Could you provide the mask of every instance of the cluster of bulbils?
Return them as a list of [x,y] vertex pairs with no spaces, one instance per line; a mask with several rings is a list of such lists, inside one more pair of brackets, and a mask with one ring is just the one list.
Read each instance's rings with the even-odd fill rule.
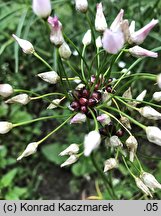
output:
[[[85,122],[87,118],[96,119],[99,124],[100,128],[89,132],[84,139],[84,155],[88,156],[101,144],[102,135],[107,137],[105,141],[107,145],[116,148],[124,147],[119,137],[123,136],[123,129],[116,130],[111,120],[112,115],[108,115],[106,111],[103,113],[97,113],[97,106],[103,103],[110,107],[112,102],[110,95],[113,94],[113,79],[111,78],[105,83],[102,75],[98,77],[93,74],[88,82],[85,85],[81,83],[72,91],[73,100],[70,104],[69,108],[76,113],[70,120],[71,125]],[[96,31],[101,32],[101,36],[98,37],[95,42],[97,49],[104,48],[108,53],[115,54],[121,50],[125,44],[137,44],[135,46],[125,50],[137,57],[147,56],[156,58],[159,54],[145,49],[139,46],[145,39],[151,30],[158,22],[158,20],[153,20],[148,24],[139,30],[135,32],[135,23],[133,20],[129,26],[129,21],[123,19],[124,12],[122,8],[109,28],[108,26],[103,11],[102,3],[97,4],[95,23],[95,27]],[[62,31],[62,25],[56,16],[52,18],[50,15],[52,10],[50,0],[37,0],[33,0],[33,11],[40,17],[47,19],[51,29],[50,40],[59,50],[59,55],[65,60],[69,58],[72,53],[67,43],[65,42]],[[161,189],[161,186],[154,176],[146,172],[142,171],[139,177],[133,176],[138,187],[147,195],[152,196],[150,189],[153,191],[156,187]],[[118,122],[129,132],[130,136],[126,139],[125,144],[129,151],[130,159],[133,162],[138,145],[136,138],[130,132],[131,128],[129,120],[126,116],[121,116]],[[143,116],[147,118],[156,120],[161,119],[161,114],[149,106],[139,108],[135,108],[137,104],[141,103],[146,95],[146,89],[135,99],[138,100],[131,105]],[[61,167],[69,165],[77,161],[81,155],[79,145],[74,143],[60,153],[60,156],[68,155],[69,157],[61,166]],[[146,132],[148,140],[156,144],[161,145],[161,130],[154,126],[147,126],[142,125],[142,127]],[[13,36],[20,46],[24,53],[34,55],[40,59],[33,46],[29,41],[18,38],[15,34]],[[56,84],[61,78],[54,70],[38,74],[39,77],[50,84]],[[17,95],[7,100],[6,103],[17,103],[25,105],[36,98],[28,96],[26,93]],[[44,137],[46,138],[37,142],[33,142],[28,145],[25,150],[16,160],[20,160],[23,158],[36,152],[39,144],[45,140],[48,136]],[[14,90],[10,84],[0,84],[0,95],[6,98],[13,94]],[[8,132],[13,128],[19,125],[4,121],[0,121],[0,134],[4,134]],[[118,158],[110,158],[105,161],[104,172],[106,172],[118,166]],[[76,9],[81,12],[86,13],[88,9],[88,0],[75,0]],[[91,30],[88,30],[84,36],[82,42],[85,47],[89,45],[92,39]],[[65,97],[58,99],[54,99],[47,109],[52,109],[57,108]],[[161,91],[153,93],[153,99],[156,101],[161,101]],[[132,99],[132,95],[129,89],[124,93],[123,98]],[[157,78],[158,85],[161,89],[161,73]]]

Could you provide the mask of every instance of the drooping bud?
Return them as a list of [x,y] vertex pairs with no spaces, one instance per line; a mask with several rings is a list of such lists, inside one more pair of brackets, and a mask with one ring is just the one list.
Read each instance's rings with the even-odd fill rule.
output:
[[7,84],[0,84],[0,96],[5,97],[7,97],[11,95],[11,93],[12,95],[14,91],[11,85]]
[[146,194],[148,196],[152,197],[152,195],[149,189],[148,188],[143,182],[140,178],[136,177],[135,176],[135,181],[138,188],[142,190],[142,192]]
[[110,117],[106,114],[103,114],[99,116],[98,115],[97,120],[104,126],[110,123],[111,121]]
[[97,6],[95,21],[95,27],[96,31],[103,32],[107,29],[107,25],[105,17],[103,11],[102,3],[98,3]]
[[161,87],[161,75],[160,73],[157,77],[157,82],[160,89]]
[[64,59],[69,59],[72,53],[70,49],[70,48],[66,42],[64,42],[59,48],[59,53],[60,57],[62,57]]
[[[143,101],[146,95],[147,91],[148,90],[143,90],[136,98],[136,100]],[[139,103],[141,102],[137,102],[137,104]]]
[[118,165],[118,163],[116,159],[114,158],[109,158],[111,159],[107,159],[104,163],[104,172],[106,172],[112,169],[117,167]]
[[78,113],[70,120],[70,124],[81,123],[85,122],[87,118],[85,114],[79,113]]
[[127,142],[125,142],[130,154],[130,161],[133,162],[134,158],[138,145],[138,143],[135,137],[131,135],[132,136],[128,136],[130,137],[125,141]]
[[102,43],[101,36],[98,36],[96,39],[96,46],[98,49],[102,47]]
[[110,27],[110,31],[111,29],[114,33],[115,32],[122,30],[120,29],[120,25],[123,20],[124,11],[122,8],[112,23]]
[[12,35],[13,37],[17,42],[22,49],[24,53],[29,54],[33,54],[35,51],[33,45],[28,41],[20,38],[13,34]]
[[160,102],[161,100],[161,92],[155,92],[153,95],[153,99],[158,102]]
[[77,154],[79,151],[79,146],[76,144],[72,144],[63,151],[58,155],[62,156],[69,155]]
[[50,83],[51,84],[56,84],[60,79],[59,75],[54,71],[49,71],[51,72],[46,72],[37,74],[38,78],[39,77],[46,82]]
[[75,4],[76,10],[81,11],[79,12],[85,13],[87,11],[88,7],[88,1],[86,0],[75,0]]
[[0,121],[0,134],[5,134],[9,132],[13,127],[13,124],[9,122],[4,121]]
[[130,39],[133,43],[140,44],[143,42],[151,30],[158,22],[158,20],[152,19],[149,23],[139,30],[131,34],[131,38]]
[[83,45],[86,46],[90,44],[91,42],[92,37],[91,36],[91,30],[87,30],[87,31],[84,36],[82,40]]
[[63,99],[54,99],[52,102],[52,104],[51,102],[47,108],[48,109],[53,109],[57,108],[62,100]]
[[10,104],[14,103],[18,103],[24,105],[28,104],[31,100],[31,98],[26,94],[21,94],[17,95],[11,98],[4,102]]
[[103,36],[102,41],[103,47],[108,53],[115,54],[119,52],[123,47],[125,41],[124,40],[124,36],[122,31],[120,31],[114,32],[109,29],[106,29]]
[[161,189],[161,185],[152,174],[145,172],[143,172],[140,176],[141,180],[143,181],[146,186],[152,190],[156,189],[157,188]]
[[51,30],[50,39],[51,43],[52,43],[57,46],[59,46],[63,44],[64,42],[64,38],[62,32],[62,25],[60,21],[59,21],[57,16],[53,17],[50,16],[48,19],[48,22],[50,26]]
[[76,162],[78,160],[78,156],[73,154],[74,155],[71,155],[62,165],[61,163],[61,167],[67,166],[72,164]]
[[103,91],[102,97],[102,101],[108,105],[106,106],[110,106],[112,103],[112,101],[110,95],[106,90],[104,93]]
[[143,116],[148,119],[157,120],[161,119],[161,113],[160,113],[151,107],[149,106],[144,106],[146,107],[142,107],[139,109],[139,113]]
[[131,88],[130,86],[123,94],[122,97],[125,98],[132,99],[132,95]]
[[17,161],[21,160],[23,157],[26,157],[30,155],[35,153],[37,151],[38,143],[37,142],[33,142],[33,143],[28,144],[26,148],[22,154],[17,158]]
[[118,147],[118,146],[122,147],[123,145],[119,138],[117,137],[119,136],[113,135],[115,136],[111,136],[109,140],[109,143],[111,147]]
[[161,146],[161,131],[158,127],[152,126],[147,126],[149,127],[145,127],[147,128],[145,129],[148,140],[151,142]]
[[90,132],[86,135],[85,134],[84,143],[84,154],[85,156],[89,156],[94,149],[95,149],[100,145],[101,141],[101,137],[98,131],[95,130]]
[[52,7],[51,9],[51,4],[50,0],[33,0],[32,8],[33,8],[34,13],[38,16],[43,18],[47,18],[51,13]]
[[123,116],[121,116],[120,120],[123,125],[130,130],[131,130],[131,127],[129,119]]
[[131,54],[136,57],[140,58],[141,57],[150,57],[157,58],[158,57],[158,53],[150,51],[139,46],[135,46],[129,49],[130,54]]

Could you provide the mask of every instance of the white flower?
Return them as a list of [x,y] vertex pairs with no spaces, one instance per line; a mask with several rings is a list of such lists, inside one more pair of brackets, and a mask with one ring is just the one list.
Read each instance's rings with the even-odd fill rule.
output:
[[92,40],[91,35],[91,30],[87,30],[87,31],[84,36],[82,40],[83,45],[86,46],[90,44],[91,42],[91,38]]
[[121,9],[112,23],[110,27],[110,31],[111,29],[114,33],[115,32],[122,30],[119,28],[122,26],[120,26],[123,20],[124,11],[125,10]]
[[102,43],[101,36],[98,36],[96,39],[96,46],[97,48],[101,48],[102,47]]
[[97,6],[95,21],[95,27],[96,31],[98,31],[102,32],[106,30],[107,29],[107,25],[105,17],[103,11],[102,3],[98,3]]
[[161,91],[159,92],[155,92],[153,95],[153,99],[158,102],[160,102],[161,100]]
[[135,46],[129,49],[130,54],[134,56],[135,57],[139,57],[137,58],[144,57],[150,57],[157,58],[158,57],[158,53],[150,51],[139,46]]
[[[136,98],[136,100],[143,101],[145,96],[146,96],[147,90],[143,90]],[[141,102],[136,102],[139,103]]]
[[43,80],[46,82],[50,83],[51,84],[56,84],[60,79],[59,75],[54,71],[48,71],[50,72],[46,72],[37,74],[37,76],[38,76]]
[[117,167],[118,165],[118,163],[116,159],[114,158],[109,158],[111,159],[107,159],[104,163],[104,172],[106,172],[112,169]]
[[160,73],[157,77],[157,82],[160,89],[161,87],[161,75]]
[[102,97],[102,101],[108,105],[106,106],[110,106],[112,104],[112,100],[109,98],[111,97],[109,93],[106,91],[104,93],[103,91]]
[[131,130],[131,127],[129,119],[123,116],[121,116],[120,120],[122,124],[130,130]]
[[85,86],[85,84],[81,83],[74,89],[79,90],[80,90],[84,88]]
[[9,132],[13,127],[13,124],[9,122],[4,121],[0,121],[0,134],[5,134]]
[[62,167],[73,164],[74,163],[78,160],[78,156],[73,154],[74,155],[71,155],[62,165],[61,163],[61,167]]
[[7,103],[11,104],[14,103],[18,103],[24,105],[28,104],[30,102],[31,98],[26,94],[21,94],[17,95],[11,98],[4,102]]
[[17,158],[18,161],[22,159],[24,157],[26,157],[32,154],[33,154],[37,151],[38,143],[37,142],[33,142],[33,143],[28,144],[26,148],[22,154]]
[[104,126],[110,123],[111,121],[110,117],[106,114],[101,114],[101,115],[97,117],[97,120]]
[[123,93],[122,97],[130,99],[132,99],[132,96],[131,87],[130,87]]
[[88,1],[86,0],[75,0],[75,4],[76,10],[80,11],[84,13],[87,11],[88,7]]
[[14,91],[11,85],[7,84],[0,84],[0,95],[3,97],[7,97],[11,95],[11,93],[12,95]]
[[109,140],[109,143],[111,147],[116,147],[121,146],[122,148],[123,145],[119,138],[117,137],[119,136],[113,135],[115,136],[111,136]]
[[161,113],[160,113],[151,107],[150,106],[146,106],[144,107],[143,107],[139,109],[139,113],[143,116],[149,119],[156,120],[157,120],[161,119]]
[[54,99],[51,104],[48,104],[50,105],[46,108],[49,109],[53,109],[57,108],[62,100],[63,99]]
[[130,135],[128,139],[125,141],[127,142],[125,142],[128,149],[130,153],[130,161],[133,162],[134,158],[134,156],[136,152],[138,145],[138,143],[135,137],[131,135]]
[[70,120],[70,124],[81,123],[85,122],[87,118],[85,114],[79,113],[78,113]]
[[59,47],[59,53],[60,57],[62,57],[64,59],[69,59],[72,53],[71,52],[70,48],[66,42],[62,42],[64,43]]
[[69,155],[77,154],[79,151],[79,146],[76,144],[72,144],[63,151],[58,155],[62,156]]
[[161,146],[161,131],[158,127],[152,126],[147,126],[149,127],[145,127],[147,128],[145,129],[148,140],[151,142]]
[[152,197],[152,195],[150,191],[146,185],[142,182],[140,178],[136,177],[135,176],[135,181],[138,188],[142,190],[143,192],[144,193],[148,196]]
[[28,41],[20,38],[13,34],[12,37],[13,35],[13,37],[17,42],[22,49],[24,53],[29,54],[33,54],[35,51],[33,45]]
[[84,141],[84,154],[85,156],[89,156],[94,149],[95,149],[100,145],[101,141],[101,137],[98,131],[95,130],[90,132],[85,136]]
[[146,186],[152,190],[155,190],[153,189],[157,188],[161,189],[161,185],[152,174],[145,172],[143,172],[140,177]]
[[43,18],[47,18],[51,13],[52,7],[51,9],[51,4],[50,0],[33,0],[32,8],[33,8],[34,13],[38,16]]

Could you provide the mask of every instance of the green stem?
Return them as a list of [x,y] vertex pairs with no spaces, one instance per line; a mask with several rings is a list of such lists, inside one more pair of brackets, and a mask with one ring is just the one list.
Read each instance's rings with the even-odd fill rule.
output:
[[140,172],[143,172],[143,169],[139,160],[136,154],[135,153],[135,157],[139,166],[140,170]]
[[35,57],[36,57],[41,61],[52,71],[53,71],[53,68],[40,56],[35,52],[33,53]]
[[137,111],[141,110],[140,109],[133,106],[120,99],[119,97],[115,96],[113,97],[115,98],[125,105],[131,108],[136,110]]
[[[81,58],[81,67],[82,77],[85,84],[86,82],[86,77],[85,79],[84,69],[83,60]],[[84,57],[86,46],[86,45],[83,46],[82,57]]]
[[122,156],[123,161],[127,169],[133,178],[135,179],[136,176],[132,173],[127,164],[124,156]]
[[55,95],[59,95],[64,96],[64,94],[55,92],[54,93],[50,93],[39,96],[35,97],[31,97],[31,100],[35,100],[39,99],[50,96]]
[[97,132],[99,127],[98,126],[98,122],[95,116],[93,111],[88,107],[89,111],[90,111],[95,123],[95,129]]

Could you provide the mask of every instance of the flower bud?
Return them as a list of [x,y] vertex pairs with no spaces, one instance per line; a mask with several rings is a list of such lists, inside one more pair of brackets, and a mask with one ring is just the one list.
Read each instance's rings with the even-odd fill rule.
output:
[[63,151],[58,155],[60,156],[70,155],[77,154],[79,151],[79,146],[76,144],[72,144]]
[[131,127],[129,119],[123,116],[121,116],[120,121],[124,126],[130,130],[131,130]]
[[[145,90],[141,92],[136,98],[136,100],[143,101],[146,95],[147,91],[148,90]],[[137,104],[139,103],[141,102],[137,102]]]
[[117,167],[118,165],[118,163],[116,159],[114,158],[109,158],[111,159],[107,159],[104,164],[104,172],[106,172],[112,169]]
[[81,11],[79,12],[85,13],[87,11],[88,7],[88,1],[86,0],[75,0],[75,4],[76,10]]
[[117,32],[119,30],[120,32],[121,28],[120,30],[120,24],[121,24],[123,20],[124,11],[122,8],[120,11],[113,22],[110,27],[110,30],[114,31],[112,32]]
[[13,124],[9,122],[4,121],[0,121],[0,134],[5,134],[9,132],[13,127]]
[[12,95],[14,91],[11,85],[7,84],[0,84],[0,95],[3,97],[7,97],[11,95],[11,93]]
[[62,100],[63,99],[54,99],[51,104],[46,108],[49,109],[53,109],[57,108]]
[[158,20],[152,19],[151,22],[150,22],[142,28],[139,30],[131,34],[131,39],[130,37],[131,42],[138,44],[141,44],[145,39],[151,30],[158,22]]
[[146,186],[152,190],[155,190],[153,189],[157,188],[161,189],[161,185],[152,174],[145,172],[143,172],[140,176],[141,180],[143,181]]
[[98,3],[97,6],[95,21],[95,27],[96,31],[103,32],[107,29],[107,25],[105,17],[103,11],[102,3]]
[[33,0],[32,8],[33,8],[34,13],[38,16],[43,18],[47,18],[51,13],[52,7],[51,9],[51,4],[50,0]]
[[138,145],[138,143],[135,137],[131,135],[132,136],[128,136],[130,137],[125,141],[127,142],[125,142],[128,149],[130,153],[130,161],[133,162],[134,158]]
[[159,55],[155,52],[150,51],[139,46],[135,46],[129,49],[130,54],[134,56],[135,57],[139,57],[137,58],[144,57],[150,57],[157,58],[158,56]]
[[53,17],[50,16],[48,19],[48,22],[50,26],[51,30],[50,39],[51,43],[52,43],[57,46],[59,46],[63,44],[64,42],[64,38],[62,32],[62,25],[60,21],[59,21],[57,16]]
[[61,163],[61,167],[62,167],[73,164],[74,163],[78,160],[78,156],[76,155],[71,155],[62,165]]
[[146,185],[142,182],[140,178],[136,177],[135,176],[135,181],[138,188],[142,190],[142,192],[146,194],[148,196],[152,197],[152,195],[150,191]]
[[13,35],[13,37],[17,42],[22,49],[24,53],[29,54],[33,54],[35,51],[33,45],[28,41],[20,38],[13,34],[12,37]]
[[122,97],[125,98],[132,99],[132,95],[131,88],[130,86],[123,94]]
[[95,130],[90,132],[85,136],[84,141],[84,154],[85,156],[89,156],[94,149],[95,149],[100,145],[101,141],[101,137],[98,131]]
[[60,79],[59,75],[54,71],[49,71],[51,72],[46,72],[37,74],[37,76],[38,76],[43,80],[46,82],[47,82],[51,84],[56,84]]
[[125,40],[124,42],[124,37],[123,32],[120,31],[114,32],[108,29],[106,29],[103,36],[102,41],[103,47],[108,53],[115,54],[119,52],[123,47]]
[[66,42],[64,42],[59,48],[59,53],[60,57],[62,57],[64,59],[69,59],[72,53],[71,52],[70,48]]
[[101,36],[98,36],[96,39],[96,46],[97,48],[101,48],[102,47],[102,43]]
[[110,98],[110,94],[106,91],[104,92],[103,92],[102,96],[102,100],[105,104],[106,101],[107,106],[110,106],[112,104],[112,100]]
[[70,120],[70,124],[81,123],[85,122],[87,118],[85,114],[79,113],[78,113]]
[[83,45],[86,46],[90,44],[91,42],[91,38],[92,40],[91,35],[91,30],[88,30],[85,34],[82,40]]
[[31,98],[26,94],[21,94],[17,95],[11,98],[4,102],[10,104],[14,103],[18,103],[24,105],[28,104],[30,102]]
[[161,87],[161,75],[160,73],[157,77],[157,82],[160,89]]
[[160,102],[161,100],[161,92],[155,92],[153,95],[153,100],[158,101],[156,102]]
[[109,140],[109,143],[111,147],[116,147],[121,146],[122,148],[123,145],[119,138],[117,137],[119,136],[113,135],[115,136],[111,136]]
[[149,127],[145,127],[147,128],[145,129],[147,137],[150,143],[151,142],[161,146],[161,131],[158,127],[152,126],[147,126]]
[[110,117],[106,114],[103,114],[99,116],[98,115],[97,120],[104,126],[110,123],[111,121]]
[[35,153],[37,151],[38,143],[37,142],[33,142],[33,143],[28,144],[26,148],[22,154],[17,158],[17,161],[21,160],[23,157],[26,157],[30,155]]
[[81,83],[74,89],[76,90],[80,90],[84,88],[86,86],[82,83]]
[[147,106],[143,107],[139,109],[139,113],[146,118],[154,120],[158,120],[161,119],[161,113],[160,113],[151,107],[150,106]]

